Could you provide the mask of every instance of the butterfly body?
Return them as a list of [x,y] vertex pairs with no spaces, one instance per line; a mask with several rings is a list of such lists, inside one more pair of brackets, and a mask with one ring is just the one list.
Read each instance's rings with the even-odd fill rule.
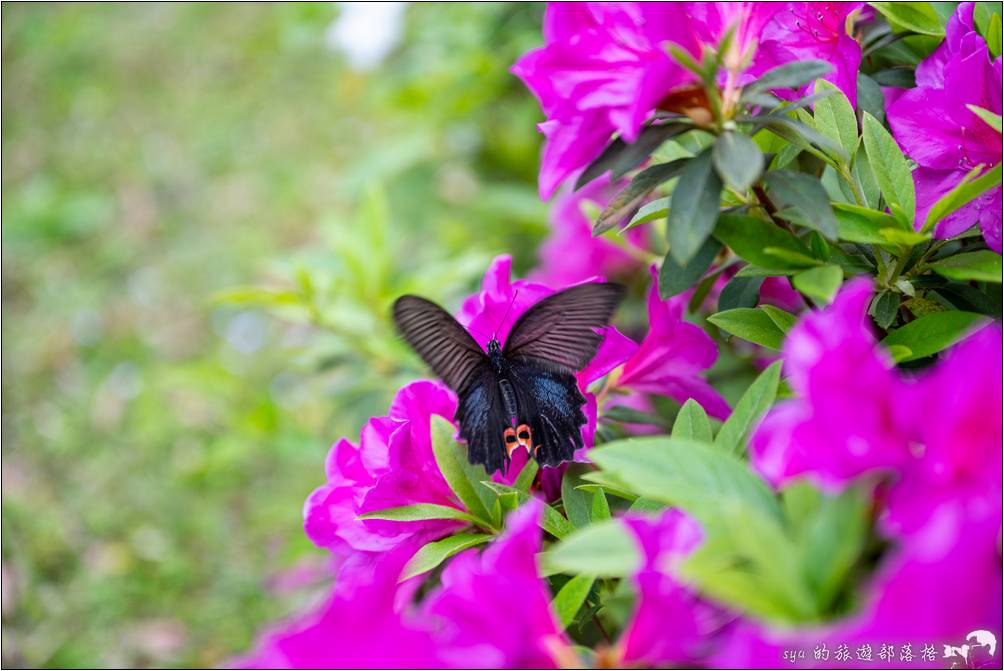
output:
[[542,300],[518,318],[503,346],[495,337],[488,342],[487,353],[451,315],[436,304],[416,296],[402,296],[394,305],[394,318],[400,332],[437,375],[458,394],[457,418],[460,436],[468,443],[468,460],[484,465],[489,473],[506,467],[515,448],[523,447],[543,465],[556,465],[571,458],[583,444],[580,428],[587,420],[581,406],[585,401],[574,374],[590,361],[603,337],[596,332],[607,324],[623,293],[620,285],[597,283],[577,285]]

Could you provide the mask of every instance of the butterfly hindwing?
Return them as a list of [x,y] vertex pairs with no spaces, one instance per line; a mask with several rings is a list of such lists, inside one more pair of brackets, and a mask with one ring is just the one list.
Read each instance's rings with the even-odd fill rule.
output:
[[547,363],[550,367],[573,372],[585,367],[595,354],[602,338],[596,331],[608,325],[613,313],[623,296],[624,290],[621,285],[609,283],[587,283],[574,286],[545,298],[526,311],[515,323],[505,344],[503,354],[509,359],[536,359]]
[[438,377],[453,390],[459,392],[478,366],[487,363],[487,356],[475,340],[446,310],[432,302],[418,296],[406,295],[396,300],[393,307],[394,320],[401,334]]
[[572,373],[554,370],[539,366],[529,361],[512,362],[511,368],[514,388],[522,420],[529,423],[532,433],[535,450],[534,457],[541,465],[554,466],[572,459],[575,451],[583,446],[580,427],[588,421],[581,407],[585,400]]

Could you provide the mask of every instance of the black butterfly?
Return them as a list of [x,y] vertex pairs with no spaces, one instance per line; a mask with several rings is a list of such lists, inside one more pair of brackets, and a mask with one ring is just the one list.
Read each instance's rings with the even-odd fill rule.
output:
[[586,365],[595,354],[603,337],[595,331],[607,325],[625,290],[619,284],[589,283],[571,287],[537,302],[516,321],[503,348],[494,336],[489,342],[487,355],[476,341],[446,310],[426,299],[411,295],[401,296],[393,306],[393,317],[402,335],[429,366],[460,397],[456,416],[462,438],[467,441],[469,462],[484,465],[490,474],[508,465],[513,449],[523,445],[540,464],[554,466],[572,458],[574,451],[582,446],[580,427],[587,421],[581,407],[584,402],[573,373]]

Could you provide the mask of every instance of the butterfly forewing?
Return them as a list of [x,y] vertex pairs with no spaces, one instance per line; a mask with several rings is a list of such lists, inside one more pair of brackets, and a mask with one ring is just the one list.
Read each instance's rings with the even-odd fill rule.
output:
[[487,356],[470,334],[444,309],[432,302],[417,296],[407,295],[398,299],[393,306],[393,318],[402,335],[432,370],[448,386],[459,394],[479,364],[487,364]]
[[573,372],[583,368],[594,356],[603,337],[595,332],[606,326],[623,296],[623,287],[610,283],[589,283],[574,286],[543,299],[524,313],[515,323],[505,344],[503,354],[508,358],[530,358],[537,359],[553,367]]

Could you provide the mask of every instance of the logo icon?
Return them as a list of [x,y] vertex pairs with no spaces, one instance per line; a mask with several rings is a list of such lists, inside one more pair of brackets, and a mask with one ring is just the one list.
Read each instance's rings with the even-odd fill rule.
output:
[[995,656],[997,641],[994,633],[984,630],[976,630],[966,635],[966,643],[956,646],[945,644],[943,658],[948,659],[960,658],[963,665],[969,667],[973,662],[982,666],[981,662],[987,661]]

